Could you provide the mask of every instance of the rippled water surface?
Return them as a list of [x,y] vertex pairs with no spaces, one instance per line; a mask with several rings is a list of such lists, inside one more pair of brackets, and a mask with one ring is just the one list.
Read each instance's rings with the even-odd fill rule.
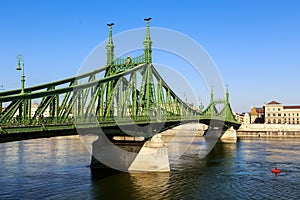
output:
[[[89,167],[90,161],[90,156],[83,146],[78,136],[68,136],[4,143],[0,144],[0,156],[1,160],[0,171],[0,199],[300,199],[300,138],[291,139],[275,138],[260,138],[242,139],[236,143],[218,143],[209,155],[204,158],[200,158],[193,154],[186,154],[172,167],[172,171],[168,173],[138,173],[132,174],[124,173],[108,174],[108,172],[91,171]],[[276,166],[281,169],[281,173],[276,175],[271,173],[271,169]]]

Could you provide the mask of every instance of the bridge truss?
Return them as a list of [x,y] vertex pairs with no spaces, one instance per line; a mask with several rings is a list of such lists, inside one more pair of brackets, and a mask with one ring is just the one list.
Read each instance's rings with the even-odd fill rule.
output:
[[[75,129],[76,125],[80,127],[89,128],[95,127],[99,125],[102,127],[115,127],[119,125],[131,125],[133,124],[144,125],[151,123],[165,123],[164,128],[193,121],[209,124],[213,121],[219,122],[227,128],[231,126],[238,127],[239,125],[235,118],[230,106],[228,90],[226,93],[226,100],[214,100],[212,95],[210,103],[206,109],[195,110],[177,96],[163,79],[152,64],[150,31],[149,28],[149,21],[147,21],[146,38],[144,42],[145,49],[143,55],[133,58],[120,58],[114,59],[112,36],[112,24],[110,24],[109,39],[106,47],[107,51],[107,65],[97,70],[74,77],[32,87],[25,88],[23,93],[20,89],[0,93],[0,107],[5,109],[0,109],[0,134],[46,131],[67,130]],[[217,104],[221,104],[222,110],[217,109]]]

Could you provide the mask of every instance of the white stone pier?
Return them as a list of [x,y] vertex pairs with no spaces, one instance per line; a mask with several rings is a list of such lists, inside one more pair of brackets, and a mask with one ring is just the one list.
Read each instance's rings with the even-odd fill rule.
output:
[[130,172],[146,171],[149,172],[165,172],[170,171],[169,159],[168,154],[168,149],[166,145],[164,143],[161,138],[161,134],[155,134],[151,139],[146,142],[145,143],[139,152],[135,159],[130,166],[128,170]]

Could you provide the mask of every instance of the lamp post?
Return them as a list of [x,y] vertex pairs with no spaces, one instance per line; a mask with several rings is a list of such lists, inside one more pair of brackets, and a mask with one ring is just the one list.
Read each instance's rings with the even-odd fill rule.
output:
[[[18,66],[16,69],[17,70],[22,70],[21,81],[21,94],[24,94],[25,78],[24,71],[24,61],[23,54],[22,56],[21,54],[17,56]],[[22,66],[21,68],[21,64],[22,62]]]

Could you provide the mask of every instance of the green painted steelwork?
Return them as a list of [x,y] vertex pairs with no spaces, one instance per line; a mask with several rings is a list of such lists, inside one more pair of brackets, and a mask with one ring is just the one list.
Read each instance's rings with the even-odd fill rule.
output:
[[150,27],[149,25],[151,18],[146,18],[144,19],[146,22],[146,36],[144,42],[144,48],[145,62],[148,63],[152,63],[152,43],[150,35]]
[[[226,129],[232,126],[237,128],[240,124],[236,120],[230,106],[228,89],[226,89],[226,100],[214,100],[213,91],[211,91],[211,96],[210,103],[206,109],[201,106],[200,110],[194,110],[177,96],[163,79],[152,64],[152,55],[150,31],[149,24],[150,18],[146,18],[146,37],[144,41],[144,54],[136,57],[118,58],[114,59],[114,47],[112,37],[112,24],[109,24],[109,38],[106,46],[107,54],[107,65],[94,71],[74,77],[32,87],[9,91],[0,93],[0,105],[6,107],[0,111],[0,134],[65,130],[74,130],[76,124],[76,128],[95,128],[99,125],[103,128],[115,128],[119,126],[124,126],[129,127],[134,124],[144,126],[148,124],[164,124],[162,130],[183,123],[193,122],[197,121],[202,123],[209,124],[213,121],[225,126]],[[216,105],[221,105],[222,109],[218,110]]]
[[106,24],[109,26],[109,34],[108,41],[106,47],[107,61],[107,65],[108,65],[112,64],[114,57],[114,47],[112,37],[112,27],[114,24],[115,23]]
[[[18,55],[17,58],[18,62],[18,66],[16,70],[22,70],[21,81],[21,92],[23,95],[25,86],[25,81],[24,66],[24,59],[23,55]],[[21,64],[22,62],[22,66],[21,68]]]

